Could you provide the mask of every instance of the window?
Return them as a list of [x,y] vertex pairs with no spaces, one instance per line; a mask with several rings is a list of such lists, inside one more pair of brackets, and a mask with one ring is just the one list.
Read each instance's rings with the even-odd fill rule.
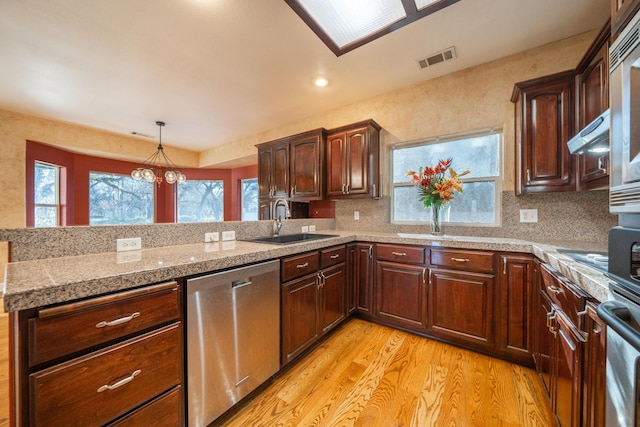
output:
[[392,223],[418,223],[431,221],[431,210],[423,208],[418,195],[418,190],[411,185],[406,174],[407,170],[417,170],[421,167],[435,165],[440,159],[453,158],[452,166],[458,173],[470,168],[471,173],[463,178],[463,193],[456,193],[454,201],[443,206],[443,221],[457,225],[499,225],[500,211],[500,172],[501,132],[490,131],[477,134],[446,138],[436,138],[419,142],[395,145],[391,150],[392,173]]
[[136,180],[127,175],[96,172],[89,172],[89,203],[90,225],[140,224],[148,224],[154,222],[154,183],[142,180]]
[[58,166],[39,162],[35,162],[34,169],[34,227],[55,227],[60,225],[60,167]]
[[251,179],[245,179],[241,180],[241,221],[251,221],[258,220],[258,178],[253,178]]
[[178,215],[177,222],[205,222],[224,221],[224,186],[222,180],[190,180],[178,183],[177,192],[177,207]]

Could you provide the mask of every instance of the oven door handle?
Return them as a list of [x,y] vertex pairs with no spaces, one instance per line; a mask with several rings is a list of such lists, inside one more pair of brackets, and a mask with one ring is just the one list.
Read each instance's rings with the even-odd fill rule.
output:
[[632,320],[632,316],[631,313],[626,306],[615,301],[607,301],[600,304],[597,309],[597,313],[600,318],[626,341],[640,351],[640,332],[629,324],[628,322]]

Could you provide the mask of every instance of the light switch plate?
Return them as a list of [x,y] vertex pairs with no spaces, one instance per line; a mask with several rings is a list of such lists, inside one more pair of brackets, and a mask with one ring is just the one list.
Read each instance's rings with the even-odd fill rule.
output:
[[536,209],[521,209],[520,212],[520,222],[525,223],[537,223],[538,221],[538,210]]
[[228,241],[235,240],[235,231],[223,231],[222,234],[222,241]]
[[212,232],[208,233],[205,233],[205,243],[215,242],[219,241],[219,232]]
[[141,250],[141,238],[127,238],[125,239],[117,239],[117,252],[126,251],[137,250]]
[[316,230],[316,226],[314,225],[310,225],[309,228],[309,232],[315,232]]
[[302,226],[301,228],[301,232],[304,233],[308,233],[309,231],[309,227],[307,226]]
[[360,218],[359,211],[354,211],[354,220],[359,220]]

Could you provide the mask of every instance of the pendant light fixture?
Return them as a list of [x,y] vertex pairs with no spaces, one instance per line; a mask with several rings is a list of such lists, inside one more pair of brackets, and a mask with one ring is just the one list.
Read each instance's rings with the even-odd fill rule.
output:
[[131,176],[137,180],[144,179],[150,182],[156,181],[159,186],[163,180],[163,174],[167,183],[172,184],[176,182],[182,182],[186,181],[186,176],[178,170],[175,164],[165,153],[162,144],[161,131],[165,123],[161,121],[155,121],[159,128],[159,144],[156,152],[144,161],[142,166],[132,171]]

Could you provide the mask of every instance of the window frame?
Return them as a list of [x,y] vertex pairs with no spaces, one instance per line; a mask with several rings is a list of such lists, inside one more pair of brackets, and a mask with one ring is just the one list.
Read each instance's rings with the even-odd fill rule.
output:
[[[34,162],[33,176],[34,180],[33,197],[33,228],[51,228],[47,226],[37,226],[37,218],[36,211],[38,207],[44,207],[49,208],[54,207],[56,210],[56,218],[54,227],[59,227],[62,223],[62,211],[61,188],[63,168],[62,166],[47,162],[36,160]],[[56,170],[55,195],[56,203],[52,204],[38,203],[36,202],[35,187],[35,173],[39,165],[52,168]]]
[[128,223],[106,224],[92,224],[91,209],[91,198],[90,194],[91,182],[91,178],[93,174],[119,176],[133,180],[130,174],[112,171],[96,170],[90,168],[87,179],[89,192],[87,196],[88,221],[88,225],[93,227],[100,226],[109,226],[113,225],[117,226],[136,225],[147,225],[156,224],[158,191],[158,187],[154,180],[152,184],[152,197],[153,195],[152,206],[153,211],[152,213],[151,222],[135,223],[136,222]]
[[433,137],[417,140],[397,143],[390,146],[389,153],[389,166],[390,204],[390,223],[396,225],[421,225],[428,224],[430,221],[420,221],[418,220],[406,221],[395,220],[394,216],[395,196],[395,188],[413,187],[410,181],[398,183],[394,183],[394,152],[398,149],[407,148],[445,143],[457,140],[468,139],[495,134],[499,135],[498,150],[498,172],[496,176],[492,177],[463,178],[463,190],[465,183],[480,182],[494,182],[495,195],[494,204],[495,208],[494,215],[494,222],[490,223],[466,222],[447,222],[447,226],[472,227],[501,227],[502,223],[502,191],[504,167],[504,131],[502,127],[493,127],[484,129]]

